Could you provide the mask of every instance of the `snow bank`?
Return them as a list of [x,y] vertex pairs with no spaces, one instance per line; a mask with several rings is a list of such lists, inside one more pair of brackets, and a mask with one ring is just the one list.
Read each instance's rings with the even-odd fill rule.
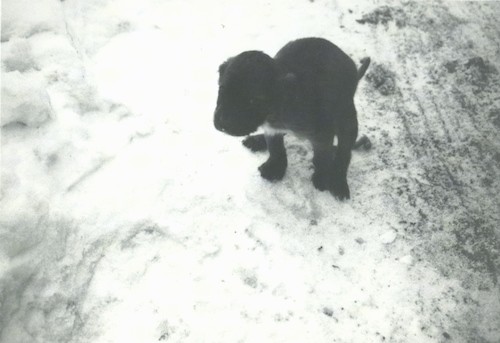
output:
[[15,123],[31,127],[37,127],[49,120],[53,115],[49,97],[46,90],[46,83],[42,76],[35,72],[22,73],[17,70],[15,71],[2,73],[1,103],[2,105],[1,126]]
[[27,39],[23,38],[14,38],[10,40],[8,45],[4,44],[2,47],[2,60],[3,66],[6,71],[15,71],[24,72],[32,70],[35,70],[39,68],[35,59],[33,55],[33,51],[32,47],[30,43]]
[[54,31],[58,32],[64,30],[64,23],[62,19],[60,1],[56,0],[40,0],[35,2],[28,0],[3,0],[2,4],[1,39],[2,43],[6,42],[15,37],[22,37],[27,38],[42,32],[50,31]]

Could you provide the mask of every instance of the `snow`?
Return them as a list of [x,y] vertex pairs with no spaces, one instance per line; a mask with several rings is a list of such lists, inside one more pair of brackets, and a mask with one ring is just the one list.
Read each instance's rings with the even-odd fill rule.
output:
[[[487,201],[478,180],[468,196],[458,197],[427,174],[442,167],[435,155],[425,154],[410,144],[433,131],[438,140],[450,134],[437,115],[428,115],[431,125],[421,129],[417,116],[430,102],[413,100],[428,95],[429,75],[420,76],[421,65],[430,66],[422,46],[410,46],[405,57],[398,48],[400,36],[432,46],[435,35],[424,30],[419,19],[447,20],[439,29],[445,31],[471,20],[459,29],[475,38],[482,31],[465,4],[450,3],[424,9],[410,3],[416,14],[401,17],[408,26],[400,29],[393,21],[383,25],[360,24],[355,20],[385,4],[380,1],[216,1],[50,0],[36,1],[6,0],[2,2],[2,68],[0,222],[0,342],[436,342],[499,341],[500,304],[495,231],[473,231],[486,236],[485,271],[467,264],[482,243],[456,234],[454,229],[463,224],[465,233],[477,228],[462,221],[461,214],[478,207],[494,209],[495,199]],[[383,94],[367,78],[361,82],[356,97],[361,132],[373,141],[373,150],[354,152],[348,179],[353,199],[343,202],[314,189],[310,180],[312,152],[308,143],[288,136],[289,167],[283,181],[271,184],[260,177],[257,168],[267,157],[247,151],[239,140],[216,131],[211,121],[217,93],[217,70],[220,62],[246,49],[260,49],[272,55],[287,42],[303,36],[321,36],[333,41],[357,61],[371,55],[374,79],[393,74],[394,92]],[[464,60],[458,67],[464,79],[445,74],[447,86],[457,84],[472,94],[465,81],[470,76],[464,63],[475,54],[453,55],[453,48],[447,47],[447,53]],[[495,52],[485,39],[476,41],[477,48],[495,69]],[[490,128],[478,125],[477,135],[496,148]],[[459,181],[480,175],[472,161]],[[484,226],[497,223],[498,215],[485,209]],[[399,108],[403,98],[412,126],[408,129]],[[448,159],[450,166],[468,166],[459,155]],[[481,93],[477,101],[485,110],[493,110],[499,99],[481,105]],[[444,208],[431,207],[447,194],[450,198]],[[480,6],[481,20],[492,21]],[[448,115],[442,122],[452,123],[457,119]],[[459,254],[469,243],[469,255]],[[418,62],[408,68],[406,59]]]
[[52,111],[49,97],[46,91],[46,85],[44,79],[36,73],[21,73],[18,70],[2,74],[3,81],[2,86],[2,103],[4,114],[2,115],[1,126],[12,124],[19,124],[31,127],[36,127],[50,120]]
[[1,3],[2,5],[1,42],[7,42],[13,38],[27,38],[42,32],[52,31],[53,32],[60,32],[63,28],[64,21],[61,15],[62,8],[57,1],[49,0],[41,0],[34,3],[28,0],[8,0]]

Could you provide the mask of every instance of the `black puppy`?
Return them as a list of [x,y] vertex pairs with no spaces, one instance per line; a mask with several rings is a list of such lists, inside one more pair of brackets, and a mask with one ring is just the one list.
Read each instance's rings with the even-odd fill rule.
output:
[[[243,144],[254,151],[269,149],[269,159],[258,168],[263,178],[270,180],[279,180],[283,178],[287,165],[287,159],[283,138],[284,133],[291,131],[298,136],[306,138],[312,143],[314,154],[313,158],[314,172],[312,180],[315,187],[320,190],[328,190],[339,199],[345,199],[350,197],[346,176],[352,149],[356,141],[358,130],[357,116],[353,99],[359,79],[363,76],[370,62],[369,58],[363,59],[359,71],[348,56],[334,44],[322,38],[304,38],[289,43],[280,50],[274,59],[260,51],[246,51],[228,60],[219,67],[219,90],[214,119],[215,128],[233,136],[249,135],[260,127],[264,128],[264,135],[253,135],[246,138]],[[333,151],[333,140],[336,135],[339,143],[334,155]]]

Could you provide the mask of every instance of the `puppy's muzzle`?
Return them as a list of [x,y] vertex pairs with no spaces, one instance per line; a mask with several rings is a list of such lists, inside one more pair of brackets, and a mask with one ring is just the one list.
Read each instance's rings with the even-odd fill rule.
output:
[[219,110],[217,108],[214,115],[214,125],[216,129],[222,132],[226,132],[222,124],[222,116]]

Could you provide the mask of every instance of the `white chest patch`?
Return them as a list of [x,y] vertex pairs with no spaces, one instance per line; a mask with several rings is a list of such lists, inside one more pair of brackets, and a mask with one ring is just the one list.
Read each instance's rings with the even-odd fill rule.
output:
[[291,131],[286,129],[272,127],[269,123],[265,122],[261,127],[265,134],[271,136],[281,134],[291,133]]

